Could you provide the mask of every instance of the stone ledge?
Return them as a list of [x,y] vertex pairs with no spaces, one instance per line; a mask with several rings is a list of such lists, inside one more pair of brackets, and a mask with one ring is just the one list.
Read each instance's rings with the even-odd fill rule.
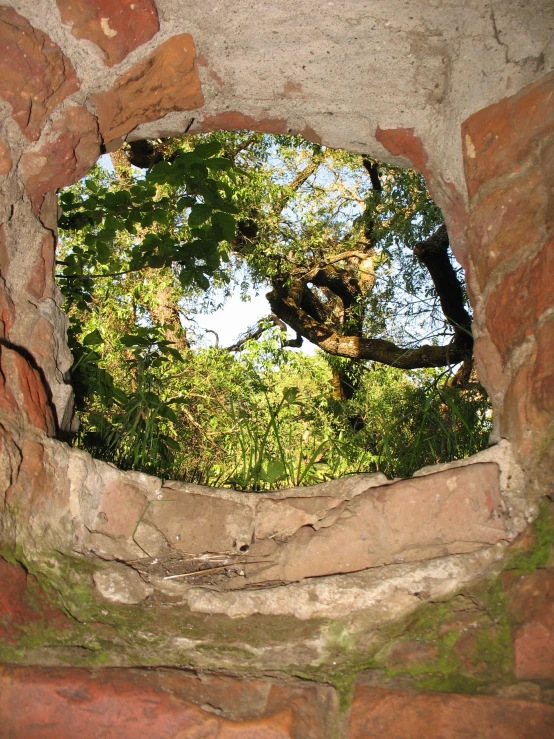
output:
[[351,739],[401,739],[409,738],[445,739],[481,737],[485,739],[521,739],[526,736],[535,739],[550,739],[554,733],[554,707],[528,701],[469,696],[457,694],[434,694],[356,686],[352,708]]
[[76,736],[116,736],[120,739],[134,739],[138,736],[146,736],[181,739],[206,736],[222,739],[330,739],[335,733],[338,709],[336,696],[332,688],[301,683],[282,683],[266,680],[253,680],[170,671],[156,671],[109,669],[91,671],[73,668],[46,668],[2,666],[0,670],[0,721],[3,736],[49,736],[58,739],[72,739]]

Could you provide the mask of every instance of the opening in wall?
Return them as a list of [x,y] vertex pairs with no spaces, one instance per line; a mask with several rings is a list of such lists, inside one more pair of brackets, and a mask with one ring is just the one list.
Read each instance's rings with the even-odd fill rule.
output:
[[[211,134],[132,142],[102,161],[84,180],[62,192],[57,273],[70,319],[70,345],[75,358],[72,374],[79,424],[73,443],[124,469],[137,469],[163,477],[246,490],[265,490],[316,483],[354,473],[381,471],[390,477],[406,477],[425,465],[469,456],[486,446],[491,422],[489,402],[473,371],[471,317],[461,268],[454,262],[442,216],[419,173],[386,165],[368,156],[330,149],[297,137],[219,131]],[[228,305],[241,297],[251,310],[242,326]],[[254,306],[266,306],[258,315]]]

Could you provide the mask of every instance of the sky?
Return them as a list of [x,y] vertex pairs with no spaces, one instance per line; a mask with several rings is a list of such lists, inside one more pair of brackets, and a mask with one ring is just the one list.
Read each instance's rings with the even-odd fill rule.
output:
[[[257,296],[254,290],[249,291],[250,301],[241,300],[241,289],[238,284],[231,296],[224,301],[223,291],[214,297],[217,303],[224,302],[223,307],[213,313],[195,315],[195,321],[199,329],[208,329],[214,331],[218,334],[220,347],[225,347],[234,344],[241,335],[256,325],[259,320],[270,314],[270,308],[263,292]],[[109,172],[115,172],[109,154],[101,155],[98,163]],[[302,348],[294,350],[310,355],[315,353],[316,347],[305,339]],[[202,342],[205,346],[215,346],[215,335],[207,333]],[[295,338],[294,332],[288,328],[289,338]]]
[[[250,294],[250,302],[242,301],[240,288],[238,284],[236,289],[219,310],[210,314],[201,314],[195,315],[195,322],[199,328],[213,330],[219,335],[219,346],[224,347],[234,344],[240,336],[250,328],[256,325],[260,319],[269,315],[270,308],[263,292],[258,295],[251,289]],[[308,355],[313,355],[317,349],[314,345],[304,340],[302,347],[298,350]],[[203,341],[204,345],[215,346],[215,337],[208,333]],[[288,328],[289,338],[295,338],[294,332]]]

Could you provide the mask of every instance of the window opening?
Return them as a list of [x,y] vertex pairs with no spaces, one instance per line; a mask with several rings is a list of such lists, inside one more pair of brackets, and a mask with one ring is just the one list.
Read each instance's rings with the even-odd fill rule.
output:
[[[485,447],[492,423],[489,402],[473,371],[470,313],[461,270],[450,254],[447,231],[419,173],[379,163],[371,157],[332,149],[295,137],[218,131],[212,134],[132,142],[60,195],[61,208],[58,276],[70,321],[69,341],[75,358],[72,374],[79,424],[73,443],[124,469],[137,469],[163,477],[246,490],[263,490],[310,484],[359,472],[382,471],[390,477],[408,476],[424,465],[468,456]],[[267,315],[236,328],[234,342],[222,344],[219,331],[202,323],[235,295],[267,297]]]

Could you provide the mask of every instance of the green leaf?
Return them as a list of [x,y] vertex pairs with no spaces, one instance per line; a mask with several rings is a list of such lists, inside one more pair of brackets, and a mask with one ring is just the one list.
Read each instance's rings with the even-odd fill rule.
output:
[[136,335],[129,334],[125,334],[120,338],[120,342],[125,346],[130,347],[144,347],[149,346],[151,342],[148,337]]
[[179,351],[172,347],[167,346],[169,347],[165,347],[164,351],[177,361],[182,362],[184,361],[183,357]]
[[236,222],[234,217],[230,214],[219,211],[214,213],[212,216],[212,225],[220,230],[222,238],[218,240],[224,240],[230,242],[236,237]]
[[225,157],[215,157],[209,159],[205,162],[207,167],[211,170],[215,172],[222,171],[230,171],[233,167],[233,162],[229,159]]
[[201,225],[208,221],[212,215],[213,211],[212,208],[204,204],[198,204],[198,203],[192,206],[188,221],[190,227],[196,227]]
[[175,451],[179,451],[181,447],[179,443],[175,440],[165,435],[161,435],[160,437],[165,443],[169,448]]
[[108,264],[111,258],[111,251],[110,246],[103,241],[97,240],[95,246],[95,253],[98,263],[103,265]]
[[96,329],[85,336],[82,340],[82,344],[86,346],[96,346],[104,343],[104,340],[101,335],[98,329]]
[[222,143],[215,141],[207,142],[196,145],[193,152],[195,156],[204,160],[217,154],[221,151],[222,147]]
[[189,196],[185,196],[178,199],[176,204],[177,210],[181,211],[196,204],[196,198]]
[[200,273],[196,274],[194,279],[197,284],[202,290],[206,291],[209,289],[210,285],[209,279],[203,273]]
[[159,409],[160,416],[176,424],[178,421],[177,415],[173,409],[164,404],[162,404]]
[[113,396],[115,400],[119,403],[123,405],[126,405],[128,401],[128,398],[124,391],[123,392],[120,388],[114,387],[113,390]]

